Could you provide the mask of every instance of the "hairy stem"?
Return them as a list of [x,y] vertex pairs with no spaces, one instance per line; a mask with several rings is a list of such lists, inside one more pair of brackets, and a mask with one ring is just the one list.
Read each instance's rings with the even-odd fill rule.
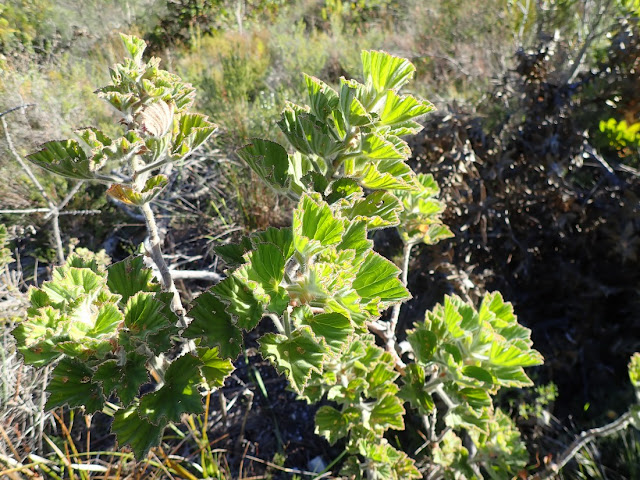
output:
[[173,294],[172,309],[179,318],[179,325],[183,327],[186,326],[184,319],[185,312],[178,292],[167,264],[164,259],[161,248],[161,241],[158,233],[158,229],[153,212],[149,203],[145,203],[140,207],[145,219],[149,238],[150,249],[149,253],[160,274],[160,277],[163,289]]

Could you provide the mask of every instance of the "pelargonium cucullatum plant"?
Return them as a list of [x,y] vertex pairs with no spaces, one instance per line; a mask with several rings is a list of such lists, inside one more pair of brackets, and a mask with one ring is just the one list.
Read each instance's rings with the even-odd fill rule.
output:
[[[120,443],[130,445],[138,459],[160,442],[165,426],[185,413],[202,413],[202,392],[220,387],[234,368],[232,362],[243,350],[243,335],[265,321],[271,324],[259,339],[260,351],[289,382],[291,388],[309,402],[324,402],[316,414],[316,431],[331,443],[344,442],[348,455],[340,472],[350,478],[387,479],[423,478],[413,458],[386,440],[386,431],[406,429],[407,408],[428,433],[427,444],[416,454],[432,478],[509,478],[526,466],[528,454],[510,417],[493,406],[493,397],[501,387],[520,387],[532,384],[523,368],[543,363],[540,354],[531,348],[530,331],[517,323],[512,307],[497,293],[487,294],[477,308],[451,295],[412,326],[400,348],[397,327],[401,303],[411,297],[405,285],[411,247],[418,243],[433,244],[452,235],[439,217],[445,207],[437,200],[439,189],[431,175],[416,175],[407,164],[411,151],[404,137],[422,129],[416,120],[433,109],[431,103],[400,92],[416,71],[410,61],[378,51],[362,52],[363,83],[342,78],[337,90],[311,76],[305,76],[309,106],[287,105],[278,124],[291,148],[257,138],[237,152],[274,191],[297,202],[290,227],[269,229],[247,235],[238,244],[218,246],[217,253],[229,266],[226,278],[196,298],[186,311],[165,264],[150,202],[167,186],[167,165],[178,164],[213,133],[216,127],[204,116],[189,112],[195,95],[192,87],[159,67],[157,58],[143,62],[144,41],[122,35],[130,59],[112,68],[110,84],[97,92],[122,114],[123,136],[114,139],[93,128],[78,131],[80,141],[49,142],[29,160],[64,177],[109,183],[108,195],[142,210],[149,233],[148,254],[157,270],[160,284],[138,255],[103,269],[95,262],[74,256],[55,270],[51,280],[31,290],[28,318],[13,331],[26,362],[38,366],[55,363],[47,406],[84,407],[87,412],[108,411],[115,417],[111,428]],[[368,233],[381,228],[397,228],[405,245],[402,269],[375,252]],[[141,386],[152,384],[152,392],[141,394]],[[393,309],[388,319],[382,316],[389,307]]]

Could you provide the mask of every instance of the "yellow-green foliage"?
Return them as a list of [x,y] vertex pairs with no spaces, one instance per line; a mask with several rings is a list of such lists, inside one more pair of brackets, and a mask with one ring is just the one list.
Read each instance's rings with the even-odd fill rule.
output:
[[610,118],[606,121],[600,121],[599,129],[607,139],[611,147],[620,150],[620,156],[627,156],[632,154],[634,149],[637,151],[640,147],[640,122],[629,124],[624,120],[618,122],[615,118]]
[[7,2],[0,3],[0,54],[11,54],[15,51],[30,50],[46,24],[47,18],[51,11],[52,5],[49,0],[14,0]]

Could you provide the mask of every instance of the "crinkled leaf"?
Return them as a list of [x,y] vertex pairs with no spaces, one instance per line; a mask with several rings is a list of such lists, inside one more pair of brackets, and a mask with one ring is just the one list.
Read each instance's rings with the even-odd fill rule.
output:
[[217,346],[216,348],[210,349],[203,348],[198,350],[198,356],[203,365],[200,368],[202,374],[209,388],[211,389],[222,386],[226,377],[234,370],[234,366],[230,360],[220,358]]
[[[392,91],[387,94],[385,104],[380,114],[380,123],[394,127],[403,127],[410,128],[412,134],[418,133],[419,129],[415,127],[413,123],[407,123],[414,119],[427,113],[435,109],[430,102],[417,99],[411,95],[401,96]],[[402,134],[408,133],[403,130]]]
[[242,331],[233,324],[231,317],[225,310],[225,305],[213,293],[205,292],[196,298],[188,315],[193,320],[183,334],[184,338],[202,339],[202,344],[212,348],[216,346],[220,348],[220,353],[223,357],[234,359],[238,356],[242,349]]
[[139,192],[127,185],[119,184],[113,184],[107,191],[108,195],[128,205],[140,206],[146,203],[149,203],[161,193],[168,183],[168,177],[161,174],[152,177],[147,180],[144,187],[141,192]]
[[628,372],[630,380],[632,384],[636,390],[640,390],[640,353],[636,352],[631,358],[628,367]]
[[120,37],[127,51],[136,64],[142,61],[143,54],[146,48],[146,42],[140,38],[130,35],[120,33]]
[[322,121],[327,119],[337,107],[339,101],[337,92],[320,80],[315,77],[304,74],[304,76],[310,103],[311,111],[316,117]]
[[423,364],[427,364],[432,361],[433,357],[438,344],[438,340],[435,333],[424,328],[423,325],[418,325],[418,327],[408,335],[407,339],[409,342],[416,357],[416,361]]
[[372,160],[406,160],[407,155],[403,152],[396,149],[395,145],[384,138],[380,134],[372,133],[363,138],[361,146],[362,148],[362,155]]
[[95,177],[94,173],[91,168],[91,163],[78,143],[74,140],[66,140],[64,141],[53,141],[45,143],[40,151],[27,156],[27,159],[44,169],[56,174],[69,178],[80,180],[89,180]]
[[355,424],[350,418],[349,414],[344,414],[332,407],[328,406],[322,406],[317,411],[315,419],[315,433],[324,436],[332,446],[340,439],[347,436],[350,430]]
[[147,292],[140,292],[129,298],[124,310],[125,318],[126,335],[136,337],[142,342],[150,335],[157,333],[166,328],[174,324],[177,319],[162,299],[163,295]]
[[394,56],[382,51],[363,51],[361,57],[364,77],[367,83],[370,83],[376,92],[381,93],[387,90],[396,90],[406,83],[412,78],[416,68],[407,60],[403,58]]
[[75,359],[63,358],[52,372],[52,378],[46,389],[50,394],[46,404],[46,409],[52,409],[59,406],[67,405],[71,408],[84,406],[89,414],[102,409],[105,400],[99,384],[92,382],[93,370],[84,363]]
[[254,246],[262,243],[270,243],[276,245],[280,250],[286,261],[293,255],[293,233],[291,227],[278,228],[270,227],[264,231],[256,232],[251,234],[250,238]]
[[334,217],[328,205],[322,201],[317,201],[305,194],[301,199],[294,213],[293,226],[293,231],[294,235],[293,242],[296,250],[306,257],[315,253],[330,245],[335,245],[341,241],[344,228],[342,222]]
[[329,204],[334,204],[339,200],[343,200],[351,201],[362,196],[363,191],[356,181],[352,179],[343,177],[331,183],[331,192],[327,195],[325,199]]
[[125,445],[129,445],[132,449],[136,459],[141,460],[146,457],[150,449],[160,444],[167,422],[161,422],[156,425],[150,422],[146,419],[140,417],[137,407],[133,406],[129,408],[117,411],[114,416],[114,420],[111,427],[111,431],[115,434],[120,446]]
[[178,422],[182,414],[189,413],[202,413],[203,409],[201,396],[197,388],[201,381],[201,376],[199,368],[202,364],[201,360],[189,353],[173,361],[165,373],[164,385],[154,392],[141,397],[139,410],[142,417],[148,418],[154,425],[159,425],[167,421]]
[[403,160],[383,160],[375,163],[371,162],[367,162],[359,174],[363,186],[375,190],[381,189],[386,190],[394,189],[397,190],[410,190],[416,188],[415,175],[412,169]]
[[277,143],[257,138],[250,141],[252,142],[237,150],[238,155],[247,162],[257,175],[270,185],[281,191],[285,191],[289,185],[289,157],[285,149]]
[[418,409],[419,413],[423,415],[430,414],[433,410],[435,405],[432,397],[429,393],[425,391],[425,372],[421,365],[415,363],[411,363],[407,365],[403,382],[404,384],[398,394],[399,398],[409,402],[413,408]]
[[370,413],[369,421],[374,430],[380,433],[389,429],[404,430],[404,418],[405,410],[400,399],[394,395],[386,395],[374,403],[373,407]]
[[186,113],[180,115],[176,123],[176,127],[174,131],[173,140],[172,156],[177,159],[181,158],[192,152],[208,139],[216,130],[218,126],[208,121],[208,116],[194,113]]
[[142,256],[132,256],[110,266],[108,270],[108,279],[107,284],[110,290],[115,293],[121,295],[120,304],[124,306],[128,302],[129,298],[139,292],[155,292],[160,290],[160,286],[153,280],[153,274],[152,270],[144,266],[144,261]]
[[107,396],[111,393],[115,391],[121,402],[125,405],[130,404],[138,394],[141,386],[149,381],[149,375],[146,367],[147,357],[135,352],[129,352],[126,357],[126,361],[124,365],[118,365],[116,360],[110,360],[103,363],[98,367],[93,378],[102,383],[103,389]]
[[336,139],[327,125],[321,122],[315,117],[303,109],[292,104],[288,104],[283,111],[281,120],[277,122],[279,127],[292,145],[301,153],[305,155],[316,155],[323,158],[329,157],[335,154],[345,147],[342,142]]
[[322,313],[313,315],[309,307],[305,306],[294,309],[293,317],[298,317],[299,324],[309,326],[317,337],[322,337],[334,352],[338,353],[343,351],[354,330],[350,320],[345,316],[339,313],[334,312],[328,313]]
[[366,198],[356,201],[352,207],[345,212],[349,219],[365,218],[367,222],[367,229],[372,230],[397,225],[399,222],[398,213],[402,211],[402,207],[396,197],[392,194],[383,190],[379,190],[369,194]]
[[296,392],[301,393],[312,372],[321,373],[323,361],[326,357],[326,348],[317,340],[309,327],[302,327],[292,332],[290,337],[279,334],[266,334],[259,341],[261,354],[271,361],[279,372],[286,375],[292,387]]
[[254,295],[251,289],[239,279],[232,276],[225,279],[221,282],[214,286],[211,290],[226,306],[226,312],[230,314],[233,320],[238,327],[248,330],[255,328],[261,319],[264,313],[265,307]]
[[353,287],[358,293],[362,297],[363,301],[370,301],[377,298],[385,305],[402,301],[411,297],[408,291],[398,278],[400,271],[397,266],[374,251],[370,251],[360,268],[353,283]]

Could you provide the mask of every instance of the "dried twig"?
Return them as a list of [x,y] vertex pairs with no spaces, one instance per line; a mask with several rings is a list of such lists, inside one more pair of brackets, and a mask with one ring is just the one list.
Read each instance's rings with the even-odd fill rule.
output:
[[529,476],[527,480],[541,480],[554,477],[586,444],[600,437],[609,436],[618,433],[627,427],[630,423],[632,419],[632,413],[630,409],[613,422],[605,426],[591,429],[583,432],[579,435],[573,441],[558,458],[555,462],[550,463],[543,472]]
[[[59,209],[49,197],[41,184],[27,164],[18,153],[14,146],[4,117],[0,115],[0,121],[3,127],[9,150],[27,175],[49,207],[49,216],[51,216],[53,233],[59,262],[63,263],[65,260],[64,250],[62,242],[58,218],[59,214]],[[26,106],[21,106],[10,111],[13,111]]]

